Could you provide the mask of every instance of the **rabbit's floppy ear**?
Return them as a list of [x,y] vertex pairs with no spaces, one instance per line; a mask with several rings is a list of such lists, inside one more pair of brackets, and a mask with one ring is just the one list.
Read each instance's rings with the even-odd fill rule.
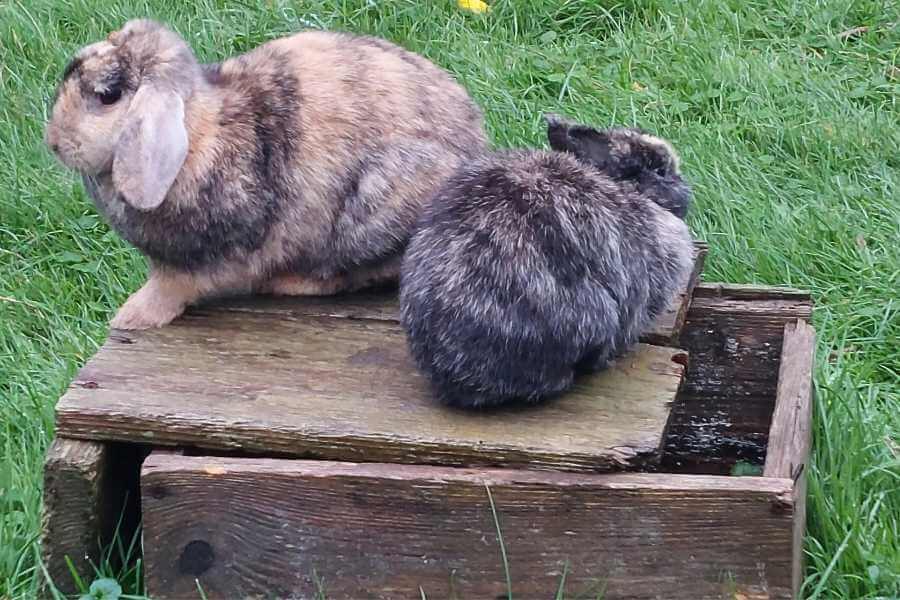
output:
[[115,150],[112,175],[115,187],[129,205],[139,210],[148,211],[158,207],[163,201],[182,167],[188,152],[188,136],[185,123],[184,102],[178,93],[158,83],[147,81],[138,90],[133,98],[125,119],[125,124]]

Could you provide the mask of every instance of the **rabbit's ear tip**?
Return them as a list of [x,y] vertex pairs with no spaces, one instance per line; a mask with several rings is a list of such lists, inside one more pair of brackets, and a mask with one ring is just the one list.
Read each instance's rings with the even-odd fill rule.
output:
[[545,122],[549,125],[558,125],[564,123],[565,119],[560,115],[556,113],[547,112],[542,115]]

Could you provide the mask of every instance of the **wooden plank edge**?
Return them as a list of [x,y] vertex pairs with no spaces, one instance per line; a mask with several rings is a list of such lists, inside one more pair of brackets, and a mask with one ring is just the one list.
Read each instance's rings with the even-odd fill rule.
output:
[[815,330],[809,325],[800,319],[785,324],[774,411],[769,432],[764,476],[796,479],[798,469],[804,469],[807,462],[810,448],[812,385],[815,349]]
[[799,598],[805,565],[803,547],[806,525],[806,481],[811,443],[812,409],[815,393],[813,377],[816,338],[814,329],[803,320],[786,323],[775,406],[771,424],[763,476],[787,478],[794,482],[792,501],[794,505],[792,551],[792,585],[794,598]]
[[708,253],[708,245],[699,242],[695,244],[696,252],[694,268],[691,275],[688,285],[685,291],[685,296],[684,300],[680,306],[676,318],[674,334],[672,342],[677,343],[687,317],[693,298],[695,288],[700,282],[705,264],[705,260]]
[[154,421],[152,417],[122,418],[115,423],[107,422],[103,430],[97,429],[97,419],[106,415],[89,415],[83,411],[71,414],[57,410],[57,426],[70,438],[84,440],[100,439],[111,442],[151,443],[155,446],[183,446],[211,450],[255,452],[275,456],[329,460],[365,460],[369,457],[382,461],[410,464],[450,465],[456,467],[487,467],[524,468],[592,473],[638,469],[659,463],[662,443],[642,447],[620,446],[615,448],[615,453],[604,457],[586,453],[572,453],[558,454],[547,451],[536,452],[532,449],[524,457],[519,447],[493,447],[488,451],[475,447],[455,447],[448,450],[443,444],[398,444],[394,438],[338,436],[309,432],[302,435],[284,435],[277,439],[272,438],[268,429],[245,428],[227,434],[210,432],[189,424],[171,425],[164,433],[158,432],[148,436],[148,428]]
[[793,502],[793,524],[792,547],[792,583],[793,597],[799,599],[806,566],[805,557],[803,550],[806,530],[806,505],[807,475],[805,468],[794,481]]
[[91,563],[98,564],[106,525],[103,521],[103,511],[107,504],[105,479],[108,461],[108,449],[104,443],[57,438],[50,445],[45,457],[41,539],[41,557],[51,582],[43,581],[42,593],[49,593],[50,582],[62,593],[70,594],[79,592],[72,576],[68,560],[81,579],[90,579],[92,572]]
[[[640,335],[639,342],[666,346],[671,345],[677,345],[693,299],[694,290],[699,283],[705,262],[705,258],[708,252],[708,247],[705,243],[695,242],[694,266],[685,288],[682,292],[679,292],[673,302],[678,304],[673,317],[671,307],[664,312],[648,329]],[[665,323],[669,318],[672,323]]]
[[[394,300],[368,292],[363,291],[326,297],[246,296],[221,299],[210,303],[191,306],[185,312],[186,317],[210,318],[219,313],[246,313],[268,315],[284,318],[327,318],[394,323],[399,323],[398,310]],[[173,322],[173,326],[182,324],[186,321],[181,318]]]
[[792,481],[784,478],[670,474],[662,473],[574,473],[521,469],[479,469],[429,465],[294,459],[225,457],[221,456],[183,455],[154,451],[146,459],[141,470],[141,477],[164,472],[190,472],[212,477],[219,477],[231,474],[264,472],[271,475],[293,475],[314,478],[348,477],[400,481],[412,480],[426,482],[459,482],[490,486],[543,485],[574,488],[587,487],[602,489],[663,490],[669,491],[750,492],[771,494],[778,511],[790,504],[794,486]]
[[781,286],[771,286],[751,284],[740,284],[717,282],[701,282],[694,288],[694,298],[715,298],[739,300],[794,300],[804,302],[811,302],[811,293],[805,290]]

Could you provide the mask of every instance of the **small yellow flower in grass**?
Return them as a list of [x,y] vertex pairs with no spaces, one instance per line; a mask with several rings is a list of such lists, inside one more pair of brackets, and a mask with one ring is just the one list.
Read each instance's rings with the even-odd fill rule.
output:
[[458,4],[459,8],[476,13],[484,13],[490,11],[490,6],[481,0],[458,0]]
[[631,89],[636,92],[642,92],[646,91],[647,88],[639,82],[638,81],[634,81],[631,85]]

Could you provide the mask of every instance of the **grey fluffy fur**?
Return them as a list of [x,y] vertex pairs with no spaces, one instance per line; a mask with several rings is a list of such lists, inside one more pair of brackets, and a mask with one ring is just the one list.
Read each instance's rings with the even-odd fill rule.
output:
[[678,161],[667,142],[632,129],[599,131],[549,116],[549,134],[554,151],[516,151],[495,153],[464,167],[442,186],[426,211],[405,255],[401,280],[401,317],[414,359],[429,378],[439,398],[447,404],[466,407],[492,406],[513,401],[532,402],[559,394],[570,387],[577,372],[600,370],[636,342],[640,332],[664,309],[691,272],[693,249],[688,227],[680,217],[687,209],[689,190],[678,173]]

